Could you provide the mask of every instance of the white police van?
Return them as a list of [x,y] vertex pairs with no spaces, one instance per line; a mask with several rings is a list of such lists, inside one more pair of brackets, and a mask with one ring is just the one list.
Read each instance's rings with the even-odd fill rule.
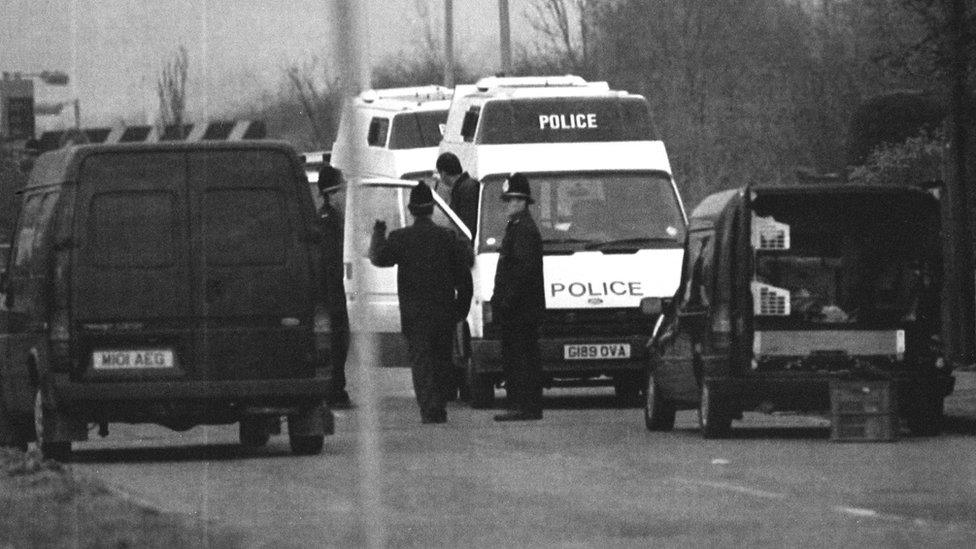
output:
[[[382,177],[429,180],[432,175],[453,92],[450,88],[431,85],[425,86],[368,90],[361,93],[344,106],[335,143],[332,150],[331,164],[348,177]],[[356,151],[361,156],[354,158]]]
[[527,175],[535,203],[530,208],[543,240],[546,312],[540,332],[540,352],[548,384],[613,383],[619,397],[637,399],[645,374],[647,351],[644,347],[654,326],[638,307],[644,297],[672,297],[679,283],[686,218],[663,142],[656,136],[645,97],[611,89],[606,82],[588,82],[576,76],[557,77],[494,77],[482,79],[470,90],[455,92],[440,150],[457,154],[464,168],[482,183],[475,241],[474,296],[469,320],[471,338],[468,383],[473,406],[489,405],[502,372],[500,332],[492,320],[490,300],[493,290],[495,269],[507,219],[500,198],[503,181],[514,171]]

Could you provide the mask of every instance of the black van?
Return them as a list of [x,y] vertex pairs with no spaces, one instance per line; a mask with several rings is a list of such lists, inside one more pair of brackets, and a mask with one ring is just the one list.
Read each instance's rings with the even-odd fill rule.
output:
[[709,196],[692,213],[686,242],[681,284],[670,302],[650,298],[643,304],[647,313],[663,311],[651,341],[652,353],[646,394],[645,423],[649,430],[672,430],[677,409],[698,408],[702,434],[709,438],[729,435],[732,421],[748,410],[830,411],[830,380],[886,380],[893,383],[899,413],[917,435],[940,433],[944,398],[952,392],[954,380],[942,355],[940,343],[941,309],[940,205],[928,192],[913,188],[831,184],[734,189]]
[[298,155],[288,144],[265,141],[75,146],[39,156],[26,187],[2,286],[4,308],[0,313],[0,442],[25,448],[28,440],[36,440],[44,455],[63,459],[70,455],[71,441],[86,440],[90,425],[98,423],[104,436],[109,422],[156,423],[181,431],[200,424],[240,423],[240,440],[245,445],[260,446],[280,430],[280,416],[287,416],[290,445],[295,454],[319,453],[324,435],[333,433],[333,416],[323,403],[329,378],[323,328],[321,254],[312,201]]

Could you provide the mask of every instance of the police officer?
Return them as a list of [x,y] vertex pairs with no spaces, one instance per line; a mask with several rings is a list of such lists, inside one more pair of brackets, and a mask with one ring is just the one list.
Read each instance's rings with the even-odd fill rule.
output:
[[497,264],[491,305],[493,313],[501,327],[502,347],[509,411],[494,417],[495,421],[537,420],[542,418],[542,378],[538,343],[539,329],[545,308],[542,247],[540,233],[527,207],[533,202],[528,179],[520,173],[512,173],[504,183],[501,198],[505,202],[508,220]]
[[444,423],[447,419],[445,404],[448,396],[446,388],[453,369],[451,353],[455,324],[467,315],[473,291],[470,269],[473,259],[469,246],[450,229],[435,224],[431,219],[434,203],[431,189],[422,181],[411,191],[408,208],[415,221],[411,226],[391,232],[387,239],[385,222],[377,221],[374,227],[369,254],[372,264],[379,267],[398,266],[397,279],[402,330],[408,344],[414,388],[423,423]]
[[330,360],[332,372],[332,384],[326,400],[330,407],[340,409],[352,408],[352,403],[346,390],[345,363],[347,359],[350,333],[344,286],[343,267],[343,235],[344,227],[342,215],[332,203],[332,198],[341,187],[342,180],[341,172],[327,164],[320,169],[318,183],[319,193],[322,199],[322,205],[318,212],[319,225],[323,235],[322,245],[324,262],[326,305],[330,318],[332,332]]
[[436,162],[436,167],[440,180],[451,189],[449,206],[465,224],[474,238],[477,222],[477,213],[480,184],[477,180],[471,178],[467,172],[463,172],[460,162],[457,156],[449,152],[440,154]]

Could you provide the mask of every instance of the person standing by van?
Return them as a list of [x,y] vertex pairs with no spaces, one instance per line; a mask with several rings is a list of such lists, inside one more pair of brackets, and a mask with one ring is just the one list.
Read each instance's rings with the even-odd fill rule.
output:
[[449,206],[465,224],[474,239],[478,216],[478,203],[480,187],[480,183],[463,171],[458,157],[451,152],[441,153],[436,162],[436,167],[440,180],[450,188],[450,199]]
[[327,400],[328,406],[338,409],[347,409],[353,406],[346,389],[345,365],[348,354],[350,333],[343,274],[343,250],[344,224],[341,213],[332,203],[332,198],[341,187],[342,180],[341,171],[327,164],[320,169],[317,186],[323,202],[318,212],[320,227],[323,233],[324,279],[326,294],[326,305],[329,310],[331,329],[331,345],[330,356],[332,383]]
[[378,220],[374,226],[369,253],[370,261],[377,267],[398,266],[397,279],[402,331],[407,341],[410,356],[414,389],[420,410],[422,423],[446,423],[447,381],[452,374],[452,345],[456,323],[467,316],[473,291],[470,269],[473,259],[469,246],[450,229],[435,224],[431,218],[434,206],[432,191],[425,183],[420,182],[411,190],[408,208],[415,221],[411,226],[391,232],[387,239],[385,222]]
[[528,179],[522,173],[512,173],[504,183],[501,198],[505,202],[508,220],[501,246],[495,275],[494,290],[491,300],[493,314],[501,327],[502,356],[510,411],[493,417],[495,421],[537,420],[542,418],[542,391],[541,366],[538,343],[540,326],[545,308],[542,243],[539,231],[528,209],[533,200]]

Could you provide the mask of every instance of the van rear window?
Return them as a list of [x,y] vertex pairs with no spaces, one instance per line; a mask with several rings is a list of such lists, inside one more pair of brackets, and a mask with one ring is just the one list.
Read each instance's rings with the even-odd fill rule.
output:
[[290,229],[283,204],[284,200],[279,191],[271,189],[238,188],[234,189],[209,189],[204,194],[203,216],[206,257],[208,263],[216,265],[279,265],[285,260]]
[[651,121],[647,101],[640,97],[582,97],[578,98],[527,98],[515,100],[490,101],[485,104],[480,117],[479,133],[475,141],[485,144],[516,144],[658,140]]
[[444,125],[447,119],[447,110],[441,111],[429,111],[397,114],[394,118],[389,145],[389,149],[403,149],[433,147],[438,146],[442,138]]
[[90,256],[93,264],[104,267],[143,268],[155,268],[167,266],[174,262],[175,221],[174,214],[176,198],[173,193],[164,191],[119,191],[98,193],[93,196],[89,214]]

